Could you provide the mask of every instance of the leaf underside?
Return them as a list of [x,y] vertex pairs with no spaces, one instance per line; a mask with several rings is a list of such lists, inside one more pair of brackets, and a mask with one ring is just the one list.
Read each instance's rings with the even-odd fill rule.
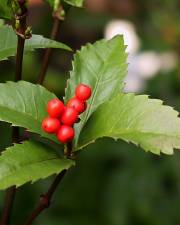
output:
[[77,150],[82,148],[99,138],[106,137],[111,137],[115,139],[122,139],[128,142],[131,142],[142,147],[146,151],[151,151],[152,153],[159,154],[162,152],[166,154],[172,154],[174,148],[179,149],[180,147],[180,120],[178,117],[178,112],[174,110],[171,107],[163,105],[161,100],[149,99],[148,96],[144,95],[135,96],[134,94],[120,94],[111,101],[105,103],[101,106],[98,109],[92,116],[84,128],[81,134],[79,141]]
[[[4,26],[0,27],[0,60],[6,60],[8,57],[16,55],[17,41],[17,37],[15,33],[12,28],[13,27],[7,26]],[[43,37],[44,36],[38,35],[32,35],[32,38],[25,41],[25,51],[31,51],[35,49],[42,48],[58,48],[66,50],[71,50],[69,47],[62,43],[51,40]]]
[[42,144],[30,141],[27,141],[22,144],[15,144],[14,146],[10,147],[4,151],[2,153],[0,157],[0,189],[4,189],[14,185],[18,187],[28,182],[34,182],[38,180],[38,179],[42,179],[47,177],[53,174],[57,174],[64,170],[66,170],[74,165],[74,161],[68,159],[64,159],[60,158],[56,152],[52,149]]
[[22,81],[16,83],[10,81],[6,83],[0,83],[0,121],[10,122],[14,126],[18,126],[26,128],[31,132],[37,133],[44,137],[48,138],[59,143],[54,135],[43,132],[41,128],[41,123],[43,119],[48,115],[46,111],[48,101],[54,98],[58,98],[54,94],[50,92],[42,86],[33,84],[28,82]]
[[92,95],[88,102],[88,106],[85,112],[81,116],[81,122],[75,125],[76,135],[74,145],[77,146],[79,135],[82,129],[89,118],[92,114],[101,104],[115,96],[123,90],[124,84],[124,79],[127,73],[127,65],[126,61],[127,59],[127,55],[125,52],[125,48],[122,36],[117,36],[109,41],[103,40],[99,41],[94,44],[88,44],[75,54],[73,64],[73,69],[70,74],[70,78],[67,83],[67,87],[65,93],[65,102],[73,96],[75,91],[76,86],[80,83],[88,84],[92,89]]

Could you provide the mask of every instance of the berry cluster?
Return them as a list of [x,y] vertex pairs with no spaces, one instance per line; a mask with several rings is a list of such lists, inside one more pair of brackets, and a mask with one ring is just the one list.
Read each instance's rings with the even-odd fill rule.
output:
[[58,99],[53,99],[48,102],[47,109],[49,116],[42,121],[42,128],[45,132],[55,134],[60,142],[63,143],[71,142],[74,137],[75,133],[74,132],[73,126],[78,120],[78,116],[86,110],[87,106],[86,100],[90,98],[91,94],[91,88],[88,86],[83,84],[79,84],[76,88],[75,93],[75,97],[71,98],[68,102],[66,107],[63,102]]

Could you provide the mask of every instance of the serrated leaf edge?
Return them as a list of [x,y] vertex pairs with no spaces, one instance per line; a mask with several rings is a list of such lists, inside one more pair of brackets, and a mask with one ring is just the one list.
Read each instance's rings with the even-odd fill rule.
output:
[[[17,188],[25,184],[25,183],[29,183],[32,184],[36,182],[44,179],[50,176],[57,175],[60,173],[52,173],[54,174],[46,175],[38,179],[31,181],[33,180],[30,180],[26,182],[24,182],[18,185],[13,185]],[[4,156],[8,153],[12,151],[13,151],[12,147],[20,145],[25,143],[29,141],[25,141],[22,143],[13,143],[13,145],[8,147],[3,151],[0,153],[0,157],[3,156]],[[56,160],[61,159],[63,159],[61,160],[65,159],[70,162],[71,162],[71,166],[68,166],[68,165],[62,170],[60,172],[64,170],[67,170],[74,166],[75,166],[75,161],[69,159],[58,157],[57,158],[47,159],[49,160],[58,159]],[[37,163],[45,162],[48,160],[42,160]],[[5,188],[0,188],[0,190],[2,190]],[[8,176],[9,175],[5,176],[8,177]]]
[[[55,95],[54,93],[48,90],[44,87],[42,85],[36,84],[31,83],[26,81],[20,80],[22,81],[15,82],[11,81],[7,81],[4,83],[2,84],[7,84],[12,83],[10,84],[17,83],[27,83],[45,90]],[[12,123],[11,121],[0,119],[0,121],[9,123],[9,125],[10,123],[12,127],[18,127],[27,128],[28,130],[29,131],[33,133],[35,132],[31,130],[24,126],[22,126],[16,123]],[[41,137],[43,138],[47,138],[49,140],[56,142],[58,144],[60,144],[57,139],[57,141],[56,141],[48,138],[44,132],[44,135],[43,135],[36,133],[37,134]],[[18,111],[18,113],[23,114],[24,116],[24,114],[30,117],[34,120],[34,117],[28,113],[25,113]],[[6,107],[1,105],[0,103],[0,107],[10,109]],[[12,108],[11,111],[15,111],[17,113],[17,111],[13,110]]]
[[[172,155],[177,146],[175,147],[172,146],[171,151],[167,153],[162,150],[159,149],[159,151],[152,151],[144,149],[142,145],[136,142],[127,140],[123,138],[119,138],[119,137],[116,138],[109,136],[109,132],[108,134],[104,134],[104,135],[97,138],[97,139],[93,139],[85,144],[81,146],[76,148],[74,151],[77,152],[81,150],[90,144],[97,142],[95,141],[103,138],[105,138],[103,137],[114,139],[115,141],[122,140],[128,143],[132,143],[136,145],[138,147],[140,147],[146,151],[144,152],[151,152],[157,155],[161,155],[161,153],[163,153],[167,155]],[[149,95],[136,95],[139,96],[144,97],[146,99],[156,101],[156,105],[157,104],[160,106],[168,107],[167,108],[175,113],[176,113],[176,117],[180,119],[179,116],[180,115],[179,112],[174,109],[174,107],[166,105],[164,105],[164,103],[162,100],[158,99],[153,99],[149,98]],[[148,132],[144,131],[145,132],[140,131],[139,133],[147,134],[151,134],[155,135],[155,133]],[[157,135],[168,136],[170,136],[165,134],[160,133],[156,133]],[[180,136],[175,135],[171,135],[171,137],[176,137],[180,138]],[[136,96],[132,93],[128,93],[131,95]],[[118,131],[117,135],[121,134]],[[129,132],[123,132],[123,134],[127,133]],[[99,105],[98,109],[100,107]],[[138,132],[137,129],[136,132]],[[112,101],[114,100],[109,100]],[[105,104],[104,102],[103,104]],[[132,130],[131,131],[132,133]],[[114,133],[113,134],[114,136]],[[180,149],[180,146],[179,147]]]

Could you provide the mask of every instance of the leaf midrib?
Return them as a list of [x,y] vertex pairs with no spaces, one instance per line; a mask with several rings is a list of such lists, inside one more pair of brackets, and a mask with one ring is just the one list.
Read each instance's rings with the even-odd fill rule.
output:
[[[43,45],[45,44],[32,44],[27,42],[25,45],[25,52],[27,48],[27,50],[29,50],[33,51],[34,49],[34,48],[38,47],[36,48],[47,48]],[[17,48],[15,46],[13,47],[5,47],[9,45],[5,44],[3,49],[2,47],[0,51],[2,54],[3,55],[7,52],[12,51]],[[68,49],[66,47],[63,43],[57,43],[59,44],[52,43],[52,47],[62,48],[63,46],[64,45],[64,49]],[[6,56],[1,57],[0,55],[0,59],[6,59],[11,56],[14,56],[14,53],[11,53],[10,55],[6,57]],[[33,35],[33,36],[37,37],[35,36],[41,36],[39,35]],[[9,36],[9,33],[8,34]],[[58,46],[60,47],[57,47]]]
[[[80,134],[81,131],[84,126],[84,125],[87,121],[90,116],[90,114],[92,111],[92,106],[96,96],[99,84],[103,76],[103,72],[105,67],[106,67],[106,64],[104,60],[99,56],[99,57],[102,61],[102,64],[104,65],[101,66],[99,74],[101,75],[97,76],[99,75],[95,76],[97,77],[97,79],[96,83],[93,94],[90,100],[89,106],[89,110],[87,107],[86,113],[84,119],[83,119],[81,124],[79,128],[79,131],[78,136],[76,142],[76,146],[77,146]],[[111,57],[112,53],[110,53],[108,57],[107,55],[106,61]],[[123,64],[125,63],[121,63],[121,65]],[[97,52],[96,54],[98,55]]]
[[[102,77],[102,72],[101,71],[102,70],[104,66],[105,65],[103,65],[101,70],[100,71],[101,76],[100,74],[100,76],[98,76],[94,90],[93,95],[90,102],[89,106],[89,110],[86,111],[85,117],[83,121],[81,129],[82,129],[82,128],[84,124],[87,120],[89,116],[91,111],[92,111],[92,106],[94,102],[97,92],[99,84],[100,80],[101,82]],[[102,63],[104,64],[104,62]]]
[[[20,111],[10,108],[6,107],[7,106],[2,106],[0,103],[0,108],[9,110],[10,111],[24,115],[29,117],[30,118],[31,118],[35,121],[39,123],[41,122],[37,119],[36,120],[36,117],[33,117],[31,114]],[[1,119],[1,115],[0,117]]]
[[16,172],[18,171],[22,171],[22,168],[28,168],[29,167],[37,164],[37,165],[47,161],[54,160],[59,160],[57,159],[61,160],[61,158],[57,157],[52,157],[54,158],[50,158],[45,160],[41,160],[34,162],[33,161],[30,165],[29,162],[25,164],[19,165],[22,167],[19,169],[17,169],[11,173],[10,173],[5,176],[3,176],[3,179],[13,175],[14,174],[18,173]]
[[[32,47],[32,52],[33,50],[33,48],[37,47],[35,46],[40,46],[37,48],[42,48],[43,44],[38,44],[34,45],[36,44],[30,45],[32,44],[27,43],[27,45],[25,45],[25,51],[27,47],[29,51]],[[16,49],[16,47],[8,47],[10,48],[5,47],[3,48],[2,48],[0,52],[2,52],[3,53],[7,51]],[[55,45],[55,44],[52,46],[57,46],[59,45]],[[13,52],[12,54],[14,54]]]
[[156,135],[154,136],[158,135],[170,137],[179,137],[176,135],[172,135],[174,134],[168,135],[166,133],[152,132],[141,131],[135,130],[137,131],[131,130],[129,128],[129,131],[121,132],[122,131],[115,133],[116,132],[112,133],[114,132],[108,133],[108,135],[114,135],[118,134],[116,135],[125,134],[129,134],[133,133],[137,134],[135,133],[139,134],[139,133],[143,134],[147,135],[145,134],[152,135]]

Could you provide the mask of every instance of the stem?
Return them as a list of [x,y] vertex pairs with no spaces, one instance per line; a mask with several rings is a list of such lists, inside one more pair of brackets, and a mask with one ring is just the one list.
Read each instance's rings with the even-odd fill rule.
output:
[[[37,83],[42,85],[44,81],[46,74],[50,61],[51,56],[52,54],[52,50],[53,52],[52,48],[49,48],[45,50],[45,54],[44,55],[42,64],[38,78],[38,79]],[[59,32],[60,26],[60,19],[56,17],[54,17],[53,28],[52,26],[51,36],[50,36],[52,40],[55,40],[57,37]]]
[[15,80],[16,82],[22,79],[22,69],[23,57],[24,49],[25,39],[20,36],[18,36],[17,54],[16,57],[16,67]]
[[[27,219],[24,225],[28,225],[32,224],[37,217],[41,214],[41,212],[50,207],[52,197],[56,190],[58,186],[61,182],[67,171],[68,170],[64,170],[56,176],[53,182],[46,193],[40,196],[39,202],[37,206],[32,213]],[[59,5],[58,5],[56,10],[53,15],[54,15],[53,27],[52,28],[51,34],[50,36],[52,40],[55,40],[57,37],[59,32],[61,20],[65,19],[64,18],[64,16],[60,14],[63,10],[59,0]],[[52,49],[48,48],[50,49],[46,49],[43,59],[42,64],[38,78],[37,83],[42,85],[44,81],[49,64],[52,53]],[[71,155],[72,149],[72,144],[68,144],[70,145],[67,145],[67,151],[66,156],[68,159]]]
[[[9,225],[10,220],[10,216],[12,211],[13,204],[15,196],[16,189],[15,186],[12,187],[6,190],[6,194],[4,203],[4,207],[2,215],[1,224],[4,225]],[[15,81],[18,81],[22,79],[22,65],[23,59],[24,47],[25,39],[21,38],[23,37],[18,36],[17,54],[16,57],[16,66]],[[17,127],[13,127],[12,130],[12,139],[13,143],[18,143],[19,141],[19,128]]]
[[10,218],[10,215],[12,211],[12,208],[14,200],[16,188],[13,186],[6,190],[6,193],[4,203],[4,207],[2,213],[1,225],[8,225],[10,221],[9,222]]
[[[15,78],[15,82],[16,82],[22,79],[22,70],[23,58],[24,50],[25,38],[23,38],[26,28],[26,7],[25,9],[23,5],[22,8],[23,6],[22,14],[23,14],[21,19],[20,20],[20,25],[21,35],[16,32],[17,34],[18,39],[17,48],[16,61]],[[12,209],[15,197],[16,189],[16,188],[14,185],[6,190],[6,194],[5,198],[4,205],[1,222],[1,225],[9,225],[10,221],[10,217],[12,212]],[[19,135],[19,128],[17,127],[13,127],[12,130],[12,142],[15,143],[19,143],[20,140]]]
[[[4,207],[2,212],[1,225],[8,225],[10,222],[10,217],[12,210],[13,204],[14,202],[16,189],[15,186],[11,186],[13,187],[8,188],[6,191],[4,203]],[[14,143],[18,143],[19,141],[19,128],[17,127],[13,127],[12,132],[12,142]]]
[[[61,182],[63,178],[67,172],[67,170],[64,170],[56,176],[53,182],[50,186],[48,190],[45,194],[41,195],[39,201],[38,205],[31,214],[23,225],[28,225],[32,224],[37,217],[41,214],[41,212],[45,210],[45,209],[50,207],[52,197],[56,190],[58,186]],[[66,155],[68,159],[71,155],[72,149],[72,145],[71,141],[68,145],[67,143],[67,151]]]
[[24,224],[24,225],[28,225],[32,224],[34,220],[38,217],[40,213],[50,206],[52,197],[53,197],[54,192],[55,192],[59,184],[62,180],[65,174],[66,174],[66,170],[63,170],[59,175],[58,174],[48,190],[45,194],[41,195],[38,206],[36,208],[29,217]]

